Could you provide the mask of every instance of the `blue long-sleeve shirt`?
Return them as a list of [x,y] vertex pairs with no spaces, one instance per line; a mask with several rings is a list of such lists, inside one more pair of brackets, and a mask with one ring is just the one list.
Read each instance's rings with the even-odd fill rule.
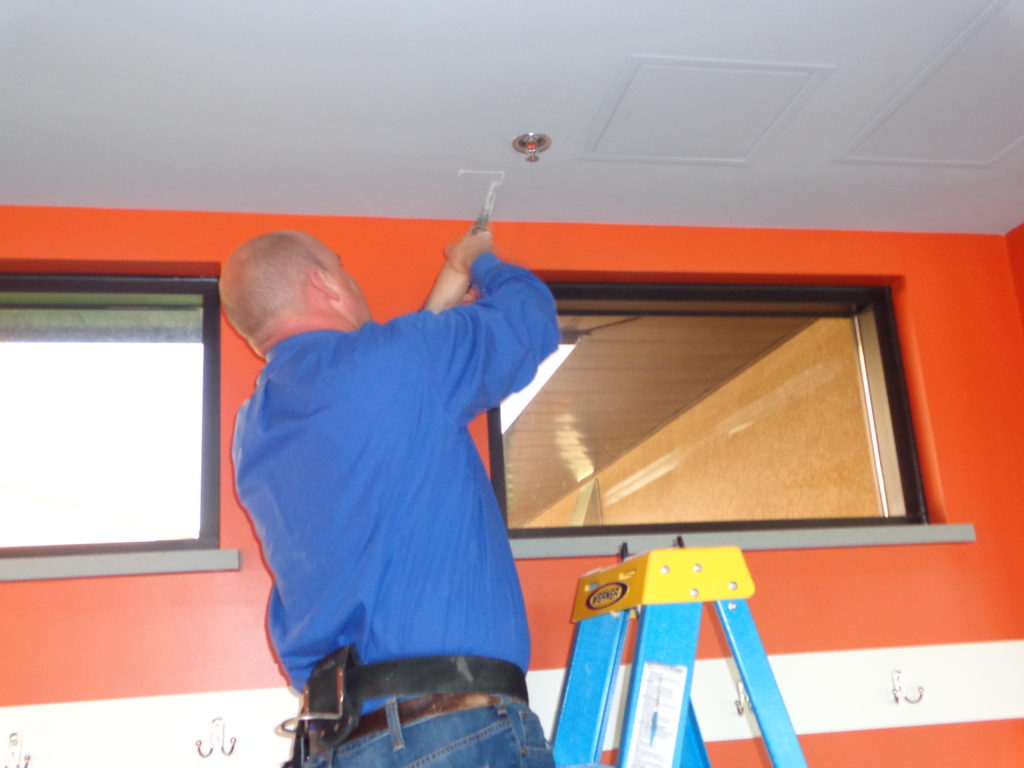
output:
[[233,452],[238,493],[253,522],[274,580],[267,619],[272,643],[293,687],[301,690],[315,662],[338,647],[354,643],[364,662],[425,655],[458,654],[490,656],[528,667],[529,639],[522,597],[503,521],[479,455],[465,427],[472,418],[530,382],[538,365],[557,345],[558,333],[553,301],[547,288],[530,273],[485,254],[473,264],[473,281],[483,292],[477,303],[436,314],[422,311],[382,324],[370,322],[355,332],[315,331],[291,337],[273,346],[253,394],[238,413]]

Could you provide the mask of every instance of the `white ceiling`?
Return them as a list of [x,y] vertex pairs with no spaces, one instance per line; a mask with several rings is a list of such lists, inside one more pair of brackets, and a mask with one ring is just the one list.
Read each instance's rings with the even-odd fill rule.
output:
[[[234,211],[423,218],[473,218],[483,201],[489,177],[459,170],[502,171],[494,212],[495,220],[1004,233],[1024,220],[1024,0],[566,0],[527,4],[474,0],[5,0],[0,5],[0,204]],[[538,163],[526,163],[511,141],[526,130],[547,133],[554,142]]]

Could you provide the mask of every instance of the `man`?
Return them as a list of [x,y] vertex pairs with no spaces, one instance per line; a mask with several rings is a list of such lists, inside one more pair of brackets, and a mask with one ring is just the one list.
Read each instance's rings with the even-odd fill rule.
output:
[[255,390],[238,414],[233,449],[237,491],[253,522],[274,580],[267,618],[273,646],[295,690],[304,690],[304,713],[298,719],[292,766],[403,766],[412,763],[445,766],[553,766],[539,723],[524,701],[529,642],[522,597],[504,527],[490,485],[466,427],[470,420],[531,380],[539,362],[557,347],[558,333],[552,295],[530,272],[500,262],[491,252],[491,233],[471,231],[450,248],[424,309],[383,324],[374,323],[360,288],[328,247],[305,233],[275,232],[246,243],[227,260],[220,284],[226,317],[266,361]]

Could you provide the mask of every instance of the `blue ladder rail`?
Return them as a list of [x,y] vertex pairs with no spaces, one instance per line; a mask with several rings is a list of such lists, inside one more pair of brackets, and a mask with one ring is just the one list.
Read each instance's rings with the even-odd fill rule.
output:
[[749,698],[763,738],[774,766],[782,768],[805,768],[807,764],[800,746],[746,600],[738,599],[726,601],[716,601],[715,606],[719,621],[724,630]]
[[576,627],[572,655],[565,682],[554,742],[554,757],[557,766],[595,764],[599,762],[624,643],[628,626],[628,611],[601,615],[578,623]]

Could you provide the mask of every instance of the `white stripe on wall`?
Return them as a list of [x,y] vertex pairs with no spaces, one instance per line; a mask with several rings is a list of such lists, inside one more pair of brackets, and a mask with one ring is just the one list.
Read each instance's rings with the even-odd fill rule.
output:
[[[19,734],[24,754],[31,755],[31,768],[128,768],[144,765],[148,768],[169,768],[221,764],[238,768],[267,768],[281,764],[290,756],[290,740],[275,733],[275,725],[296,714],[298,698],[285,687],[280,688],[0,708],[0,735]],[[237,739],[231,757],[216,752],[205,759],[199,756],[196,741],[206,753],[212,745],[213,720],[223,718],[225,747],[230,749],[230,738]]]
[[[1024,640],[1012,641],[868,649],[769,656],[797,734],[821,733],[1024,718]],[[290,747],[288,739],[273,732],[278,723],[296,714],[297,699],[287,688],[280,688],[0,708],[0,734],[18,734],[32,766],[70,768],[135,768],[141,761],[152,768],[207,765],[227,758],[217,754],[203,760],[196,749],[196,740],[207,751],[214,737],[212,721],[222,717],[226,741],[237,739],[230,764],[239,768],[264,768],[286,761]],[[709,659],[696,662],[692,696],[703,736],[709,742],[750,738],[758,732],[751,714],[738,715],[735,707],[737,674],[731,659]],[[532,704],[551,735],[565,669],[530,671],[528,678]],[[900,670],[905,691],[911,697],[923,686],[925,694],[919,704],[893,701],[892,672]],[[629,672],[627,666],[620,675],[620,690],[615,705],[621,713],[621,687]],[[617,747],[617,729],[606,738],[606,749]]]
[[[831,652],[772,655],[769,659],[797,734],[808,734],[1024,718],[1024,641],[993,642],[851,650]],[[751,738],[758,733],[756,722],[748,709],[742,717],[736,710],[738,673],[731,659],[697,660],[691,696],[705,742]],[[532,704],[551,735],[565,669],[532,671],[528,676]],[[905,694],[916,699],[918,687],[925,688],[920,703],[895,702],[892,692],[894,671],[900,671]],[[620,715],[624,704],[622,689],[629,676],[628,664],[622,670],[613,704]],[[605,749],[614,749],[618,740],[618,727],[607,734]]]

